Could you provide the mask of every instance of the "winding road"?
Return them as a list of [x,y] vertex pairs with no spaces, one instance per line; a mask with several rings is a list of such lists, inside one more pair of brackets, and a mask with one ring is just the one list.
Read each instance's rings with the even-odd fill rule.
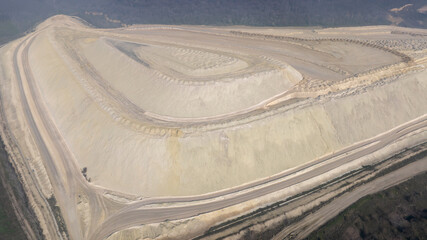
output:
[[[40,95],[37,85],[32,75],[31,68],[28,61],[28,51],[37,34],[33,33],[23,40],[15,50],[13,55],[14,69],[26,122],[41,154],[50,179],[54,188],[55,196],[61,208],[71,239],[104,239],[116,232],[137,225],[187,218],[233,206],[295,185],[326,173],[343,165],[373,153],[387,146],[403,136],[414,132],[427,130],[427,114],[370,139],[355,144],[296,168],[282,172],[273,176],[236,187],[212,193],[197,196],[148,198],[129,204],[124,204],[121,210],[107,216],[103,222],[99,222],[107,212],[104,201],[103,189],[92,185],[86,181],[80,172],[80,168],[48,113]],[[88,198],[90,209],[91,221],[87,227],[87,231],[82,230],[77,208],[77,198],[78,194],[85,194]],[[187,203],[176,207],[172,204],[168,207],[152,205],[164,203]]]

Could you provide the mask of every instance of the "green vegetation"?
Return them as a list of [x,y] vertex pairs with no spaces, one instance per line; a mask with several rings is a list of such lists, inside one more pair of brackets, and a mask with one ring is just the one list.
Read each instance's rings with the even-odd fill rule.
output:
[[[406,165],[424,158],[427,157],[427,141],[413,147],[402,150],[401,152],[391,157],[372,165],[365,165],[360,169],[349,172],[341,176],[309,190],[290,197],[282,201],[277,202],[271,205],[258,209],[255,211],[227,221],[214,226],[202,235],[194,239],[201,239],[221,232],[233,227],[242,226],[238,231],[243,231],[251,227],[251,224],[245,224],[245,222],[258,218],[258,223],[262,222],[261,218],[264,214],[278,210],[280,211],[281,206],[286,205],[286,203],[300,197],[320,190],[326,187],[337,183],[341,185],[341,187],[348,185],[350,183],[339,183],[349,177],[360,174],[364,172],[378,171],[376,175],[367,180],[368,182],[392,172]],[[306,217],[309,217],[310,213],[315,212],[323,206],[330,203],[333,199],[331,199],[319,205],[297,217],[291,219],[287,219],[279,225],[261,232],[249,231],[245,233],[243,239],[270,239],[285,227]],[[417,153],[385,169],[377,170],[377,167],[385,162],[393,161],[407,157],[410,153]],[[346,191],[336,196],[337,197],[367,182],[363,182],[351,187]],[[351,208],[360,203],[365,201],[371,196],[367,196],[354,204]],[[229,235],[219,237],[218,239],[225,239],[236,232],[230,232]],[[343,216],[339,215],[334,220],[339,222],[343,220]],[[329,236],[324,237],[318,239],[342,239]],[[333,224],[331,219],[325,226],[329,224]],[[316,237],[310,239],[317,239]]]
[[0,189],[0,239],[17,239],[15,240],[23,239],[27,239],[20,225],[14,212],[11,204],[3,186],[1,184]]
[[9,21],[0,21],[0,43],[2,42],[6,42],[10,40],[19,35],[19,30]]
[[18,207],[35,235],[36,239],[44,239],[43,234],[34,212],[29,204],[28,199],[12,164],[10,163],[2,141],[0,141],[0,239],[11,239],[15,240],[26,239],[26,236],[18,220],[11,202],[11,198],[17,201],[13,203]]
[[[26,239],[26,236],[21,227],[16,216],[6,190],[4,186],[4,182],[0,179],[0,239],[13,239],[15,240]],[[8,161],[8,157],[6,153],[3,148],[1,142],[0,157],[0,174],[6,173],[3,165],[5,161]],[[2,179],[7,176],[1,176]]]
[[14,38],[18,37],[19,33],[20,33],[19,29],[15,26],[7,16],[3,15],[0,14],[0,44],[8,41],[13,39]]
[[[229,25],[272,26],[325,26],[323,27],[374,25],[385,25],[392,24],[392,19],[398,26],[427,28],[427,14],[417,10],[426,5],[425,1],[409,0],[360,0],[356,2],[352,0],[306,0],[302,1],[292,0],[161,0],[57,0],[53,1],[49,0],[3,0],[0,10],[0,22],[6,22],[5,32],[0,34],[0,41],[16,35],[15,29],[22,33],[48,17],[57,14],[64,14],[77,16],[98,27],[117,27],[123,24],[166,24]],[[406,4],[413,4],[400,11],[389,11],[393,8],[400,8]],[[11,25],[6,21],[10,21]]]
[[56,198],[52,195],[51,197],[46,200],[48,201],[50,208],[51,208],[54,215],[59,228],[59,231],[67,236],[68,236],[68,233],[65,222],[62,216],[60,207],[57,205]]
[[403,183],[376,194],[367,196],[361,199],[352,205],[343,212],[310,235],[308,239],[312,240],[321,239],[424,239],[427,234],[427,189],[425,184],[427,181],[427,173],[423,173]]
[[87,175],[87,167],[84,167],[81,171],[85,179],[89,182],[91,182],[91,177],[90,179]]

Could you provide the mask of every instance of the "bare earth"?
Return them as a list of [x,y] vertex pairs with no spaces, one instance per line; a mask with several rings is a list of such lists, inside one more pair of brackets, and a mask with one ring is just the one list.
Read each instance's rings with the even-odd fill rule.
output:
[[[403,149],[427,141],[427,31],[386,26],[326,29],[268,28],[140,25],[117,29],[94,29],[83,24],[79,19],[66,16],[55,16],[40,24],[35,31],[0,48],[1,135],[23,181],[46,239],[87,239],[190,238],[198,236],[214,225],[312,188],[368,164],[372,164]],[[58,203],[68,232],[61,230],[61,223],[45,201],[53,195]]]

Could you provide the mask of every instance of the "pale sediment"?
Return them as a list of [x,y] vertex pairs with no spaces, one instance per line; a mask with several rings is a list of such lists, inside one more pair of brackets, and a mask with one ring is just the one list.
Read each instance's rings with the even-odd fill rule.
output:
[[[315,32],[305,30],[190,27],[146,26],[103,30],[88,28],[72,17],[56,16],[41,24],[35,32],[2,48],[0,67],[2,84],[3,108],[7,117],[4,123],[12,133],[21,149],[23,158],[28,158],[28,168],[35,171],[34,177],[40,186],[40,192],[46,197],[64,191],[58,198],[60,207],[69,206],[64,213],[71,236],[89,238],[106,219],[124,206],[143,201],[147,197],[200,195],[239,187],[303,165],[330,154],[418,119],[419,123],[414,124],[422,129],[427,111],[427,103],[426,60],[422,49],[424,38],[417,36],[392,34],[389,27],[351,28],[336,32],[326,29]],[[402,44],[394,48],[389,47],[408,38],[417,46],[413,52]],[[337,170],[341,175],[352,168]]]

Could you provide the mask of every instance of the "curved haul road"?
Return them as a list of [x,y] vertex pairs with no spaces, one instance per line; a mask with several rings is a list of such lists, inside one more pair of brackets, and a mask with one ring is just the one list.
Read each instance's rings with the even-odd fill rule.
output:
[[[171,198],[150,199],[135,204],[130,207],[125,209],[114,215],[105,221],[92,236],[91,239],[103,239],[116,232],[139,224],[143,224],[159,222],[170,220],[182,219],[217,210],[260,197],[291,186],[325,173],[342,165],[372,153],[384,147],[403,136],[417,130],[427,127],[427,115],[422,115],[424,116],[400,126],[367,141],[344,149],[334,154],[328,156],[310,165],[315,165],[340,155],[344,155],[334,161],[292,178],[273,183],[254,190],[206,203],[193,204],[189,206],[169,207],[149,207],[143,208],[144,205],[155,203],[167,203],[181,201],[194,201],[206,199],[205,197]],[[356,149],[363,148],[347,155],[342,154]],[[266,180],[272,181],[283,176]],[[252,184],[255,185],[266,184],[264,183]],[[367,144],[373,144],[364,148]],[[240,189],[235,192],[243,190]]]
[[[20,93],[21,103],[28,126],[40,152],[54,189],[56,198],[61,207],[67,225],[68,233],[72,239],[82,239],[82,232],[78,220],[76,206],[76,193],[78,189],[87,194],[94,206],[98,205],[95,189],[92,190],[81,174],[79,174],[79,169],[76,163],[55,126],[51,121],[38,96],[39,93],[34,85],[35,84],[28,61],[28,50],[35,36],[35,34],[22,41],[15,50],[13,57],[14,69]],[[93,208],[92,212],[96,217],[99,213],[98,208]],[[22,48],[20,57],[18,54]],[[25,46],[26,40],[28,44]]]
[[[403,136],[410,133],[427,127],[427,114],[368,140],[353,145],[315,161],[277,175],[233,188],[204,195],[184,197],[169,197],[147,199],[129,205],[109,217],[100,225],[92,223],[89,227],[89,239],[103,239],[116,232],[137,225],[186,218],[217,210],[263,196],[315,177],[357,159],[372,153],[384,147]],[[13,56],[16,78],[21,96],[21,102],[28,125],[42,155],[49,175],[54,186],[55,195],[60,203],[71,239],[83,239],[84,235],[78,221],[76,203],[75,199],[77,190],[85,192],[89,197],[92,219],[97,219],[102,208],[102,196],[98,188],[87,183],[82,176],[76,163],[55,126],[51,121],[40,100],[28,62],[28,49],[35,35],[31,35],[16,48]],[[160,203],[172,203],[175,202],[191,202],[185,206],[157,207],[145,205]],[[324,164],[299,175],[291,176],[300,171],[320,164]],[[195,202],[201,200],[212,200],[204,203]],[[18,55],[20,49],[22,53],[19,59]],[[324,162],[332,159],[336,159],[329,162]]]
[[301,221],[293,225],[286,227],[272,238],[272,240],[295,239],[302,239],[307,237],[311,233],[331,219],[337,216],[340,212],[345,210],[350,205],[367,195],[372,194],[403,182],[417,175],[427,171],[427,156],[423,159],[409,164],[393,172],[380,177],[341,196],[333,200],[332,202],[306,217]]

